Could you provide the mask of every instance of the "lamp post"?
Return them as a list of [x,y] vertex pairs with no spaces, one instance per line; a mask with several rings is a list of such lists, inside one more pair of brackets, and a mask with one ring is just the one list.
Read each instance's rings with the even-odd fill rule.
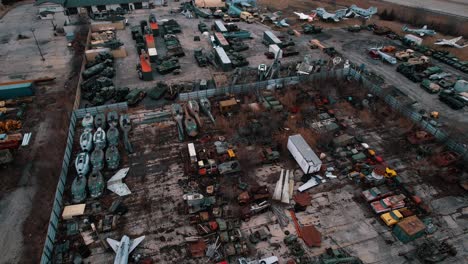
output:
[[41,60],[44,61],[45,61],[45,59],[43,55],[38,42],[34,32],[35,32],[35,29],[33,28],[31,28],[31,31],[35,40],[35,42],[41,56]]

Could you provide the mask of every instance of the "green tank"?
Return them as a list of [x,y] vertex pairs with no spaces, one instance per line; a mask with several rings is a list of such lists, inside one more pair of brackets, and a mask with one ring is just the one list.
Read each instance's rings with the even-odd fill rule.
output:
[[93,170],[100,170],[104,168],[104,151],[101,149],[97,148],[92,152],[91,157],[91,163],[93,167]]
[[75,203],[79,203],[83,202],[86,198],[86,177],[84,177],[76,176],[72,183],[71,189],[72,195],[72,202]]
[[82,76],[85,79],[87,79],[93,76],[98,74],[103,71],[107,67],[105,63],[99,63],[83,71]]
[[98,113],[94,118],[94,123],[96,128],[100,128],[105,129],[106,127],[106,121],[105,114],[103,113]]
[[106,159],[107,167],[112,170],[118,169],[120,160],[120,155],[117,147],[115,146],[111,146],[107,148],[106,153]]
[[117,127],[119,119],[118,113],[114,111],[112,111],[107,114],[107,121],[109,125],[110,128],[112,126]]
[[111,126],[108,130],[107,133],[107,137],[108,145],[111,146],[117,146],[119,142],[119,131],[115,126]]
[[122,114],[120,117],[120,125],[121,129],[125,132],[129,132],[131,129],[131,122],[130,118],[128,114]]
[[104,180],[102,175],[99,170],[93,170],[93,172],[89,175],[88,180],[88,188],[90,195],[92,198],[96,198],[100,197],[103,193],[104,187]]

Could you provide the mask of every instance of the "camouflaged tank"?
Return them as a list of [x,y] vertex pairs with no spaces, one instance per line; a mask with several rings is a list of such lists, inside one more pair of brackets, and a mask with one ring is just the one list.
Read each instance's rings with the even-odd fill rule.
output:
[[86,198],[87,194],[86,193],[86,177],[76,176],[72,183],[71,189],[72,195],[72,202],[75,203],[79,203],[83,202]]
[[108,130],[107,133],[107,137],[108,145],[111,146],[117,146],[119,142],[119,131],[115,126],[111,126]]
[[106,160],[107,166],[110,170],[114,170],[118,168],[119,166],[120,159],[120,155],[117,147],[115,146],[109,146],[106,151]]
[[101,173],[97,170],[93,170],[93,172],[89,175],[88,180],[88,187],[89,193],[91,198],[96,198],[100,197],[103,193],[104,187],[105,186],[104,179]]
[[104,152],[101,148],[97,148],[92,152],[90,160],[94,170],[102,170],[104,167]]

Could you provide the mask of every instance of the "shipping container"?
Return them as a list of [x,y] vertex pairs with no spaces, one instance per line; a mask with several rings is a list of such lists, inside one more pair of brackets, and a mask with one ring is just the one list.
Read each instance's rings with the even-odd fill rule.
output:
[[218,32],[215,32],[215,37],[217,44],[224,48],[229,47],[229,44],[225,38],[222,33]]
[[148,49],[151,48],[155,48],[155,41],[153,35],[147,34],[146,33],[145,38],[146,45]]
[[223,22],[219,20],[216,20],[214,24],[215,26],[216,31],[223,33],[228,32],[228,31]]
[[7,85],[0,85],[0,99],[3,100],[10,99],[14,99],[19,97],[23,97],[30,96],[34,95],[35,89],[34,83],[32,82],[26,82],[24,83],[13,84]]
[[319,158],[304,139],[300,134],[295,134],[297,135],[289,136],[288,141],[287,147],[290,152],[303,171],[303,172],[307,174],[316,172],[320,170],[322,162]]
[[278,45],[274,44],[270,44],[272,45],[269,45],[269,52],[272,52],[274,54],[275,58],[278,58],[279,59],[283,57],[283,53],[281,49]]
[[197,157],[195,148],[194,143],[189,143],[188,146],[188,150],[191,163],[197,163]]
[[279,46],[282,46],[282,42],[278,39],[276,35],[275,35],[270,31],[265,31],[263,36],[263,40],[266,45],[275,44]]
[[216,56],[217,58],[220,63],[223,70],[224,71],[228,71],[232,69],[232,63],[225,51],[222,47],[217,47],[215,48]]

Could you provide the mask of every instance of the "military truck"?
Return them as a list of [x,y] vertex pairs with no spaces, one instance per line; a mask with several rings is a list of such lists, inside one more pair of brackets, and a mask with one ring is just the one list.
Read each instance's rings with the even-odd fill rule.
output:
[[198,65],[201,67],[206,67],[208,64],[207,58],[204,55],[201,48],[198,48],[194,50],[194,56],[196,60]]
[[201,33],[206,32],[210,31],[209,30],[208,26],[204,23],[202,22],[201,22],[198,24],[198,28]]
[[322,32],[322,27],[314,25],[306,24],[302,26],[304,35],[305,34],[317,34]]
[[463,108],[465,104],[464,102],[456,98],[454,92],[449,90],[445,90],[439,93],[439,100],[443,102],[453,109],[455,110],[459,110]]
[[167,74],[172,72],[181,68],[179,63],[177,59],[169,58],[171,59],[164,60],[159,63],[158,64],[156,68],[157,71],[161,74]]
[[144,90],[140,89],[136,88],[138,89],[134,89],[127,94],[126,99],[129,106],[131,106],[135,105],[139,102],[146,96],[146,92]]
[[438,93],[441,89],[441,87],[437,84],[432,82],[428,79],[424,79],[421,84],[420,86],[424,89],[430,93]]

